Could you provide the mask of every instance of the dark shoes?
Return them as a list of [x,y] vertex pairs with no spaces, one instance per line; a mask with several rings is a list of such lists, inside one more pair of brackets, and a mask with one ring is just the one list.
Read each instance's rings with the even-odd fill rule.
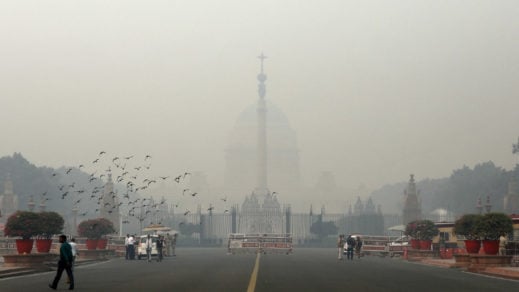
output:
[[52,284],[48,284],[48,287],[54,290],[58,289],[57,288],[57,287],[52,286]]

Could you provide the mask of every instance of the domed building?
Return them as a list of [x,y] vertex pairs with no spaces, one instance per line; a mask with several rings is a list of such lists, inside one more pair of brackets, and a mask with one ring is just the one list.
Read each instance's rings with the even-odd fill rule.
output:
[[[266,101],[267,168],[267,179],[269,188],[281,194],[285,194],[301,187],[299,157],[296,134],[282,110],[269,101]],[[228,146],[225,151],[225,186],[228,191],[240,196],[250,193],[251,187],[256,185],[257,177],[257,157],[258,153],[257,144],[258,118],[258,105],[255,103],[244,110],[239,116],[232,132]]]

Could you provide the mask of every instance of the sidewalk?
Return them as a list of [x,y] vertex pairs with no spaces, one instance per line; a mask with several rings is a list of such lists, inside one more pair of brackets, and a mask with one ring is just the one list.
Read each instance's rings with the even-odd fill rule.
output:
[[[57,262],[48,263],[45,268],[41,268],[19,267],[4,267],[2,258],[0,256],[0,279],[19,276],[31,274],[44,272],[51,271],[55,270],[57,266]],[[92,263],[98,262],[103,260],[84,260],[78,259],[75,264],[75,266],[79,266]]]
[[[519,267],[509,266],[511,267],[487,267],[484,271],[480,272],[482,274],[510,279],[519,280]],[[454,259],[424,259],[417,262],[420,263],[435,266],[446,268],[456,268]]]

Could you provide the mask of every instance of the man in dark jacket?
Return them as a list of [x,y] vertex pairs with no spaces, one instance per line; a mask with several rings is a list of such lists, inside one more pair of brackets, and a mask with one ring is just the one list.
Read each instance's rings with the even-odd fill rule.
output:
[[61,243],[60,252],[60,257],[58,263],[57,273],[52,284],[48,284],[50,288],[56,290],[59,281],[64,270],[65,270],[70,280],[69,290],[74,290],[74,279],[72,269],[73,258],[71,245],[66,241],[66,235],[59,235],[59,242]]

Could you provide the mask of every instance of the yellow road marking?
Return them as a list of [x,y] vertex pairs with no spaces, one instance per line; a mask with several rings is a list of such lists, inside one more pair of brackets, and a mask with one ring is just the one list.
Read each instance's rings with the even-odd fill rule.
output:
[[259,267],[260,252],[258,252],[257,255],[254,268],[250,278],[249,285],[247,291],[248,292],[254,292],[256,284]]

